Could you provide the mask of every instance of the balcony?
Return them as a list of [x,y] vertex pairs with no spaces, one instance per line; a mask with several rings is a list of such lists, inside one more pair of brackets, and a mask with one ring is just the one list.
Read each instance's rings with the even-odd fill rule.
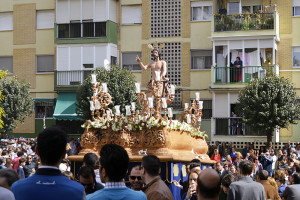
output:
[[243,14],[236,14],[232,15],[216,14],[213,21],[212,26],[212,37],[219,37],[242,36],[265,35],[276,35],[279,41],[279,15],[276,11],[273,13],[265,13]]
[[231,117],[229,118],[214,118],[215,124],[215,135],[218,136],[226,136],[230,135],[235,136],[266,136],[265,132],[255,130],[251,127],[242,122],[242,118],[240,117]]
[[90,75],[92,71],[90,70],[76,70],[72,71],[55,71],[55,90],[63,90],[72,91],[76,90],[79,85],[83,84],[83,81]]
[[252,80],[258,78],[262,78],[266,76],[267,74],[272,73],[277,73],[278,69],[278,66],[246,66],[244,67],[239,68],[233,67],[212,67],[212,76],[213,83],[210,87],[222,87],[223,84],[227,89],[228,85],[229,84],[233,84],[230,86],[235,87],[239,84],[243,87],[245,86],[242,84],[248,83]]

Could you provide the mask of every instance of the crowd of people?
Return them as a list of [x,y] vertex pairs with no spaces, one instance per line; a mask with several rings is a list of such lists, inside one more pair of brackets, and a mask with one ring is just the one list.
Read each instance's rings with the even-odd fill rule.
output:
[[[73,139],[69,140],[64,132],[56,127],[49,127],[41,132],[37,139],[26,140],[22,138],[1,140],[0,153],[0,199],[10,200],[15,199],[19,200],[52,199],[79,199],[88,199],[92,200],[107,199],[141,200],[145,199],[154,200],[173,200],[174,198],[168,186],[160,177],[161,163],[159,158],[154,155],[147,155],[142,158],[141,164],[129,167],[129,157],[126,150],[122,147],[114,144],[107,144],[100,150],[100,159],[95,153],[88,153],[83,158],[83,163],[75,177],[70,170],[70,163],[67,159],[67,155],[75,155],[80,148],[79,143]],[[230,142],[219,144],[217,141],[215,145],[209,145],[209,155],[212,160],[217,161],[215,165],[203,170],[199,159],[194,159],[186,165],[187,181],[173,181],[174,186],[180,188],[180,196],[182,200],[222,199],[235,200],[243,200],[280,199],[293,200],[300,199],[300,168],[299,164],[300,146],[299,142],[294,148],[289,141],[283,148],[275,150],[271,147],[255,150],[249,142],[239,153]],[[124,180],[128,175],[129,184]]]

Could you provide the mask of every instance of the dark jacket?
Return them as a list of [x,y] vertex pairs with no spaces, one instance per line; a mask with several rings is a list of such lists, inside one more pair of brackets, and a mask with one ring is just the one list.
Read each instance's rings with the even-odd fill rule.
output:
[[23,168],[25,174],[25,178],[26,178],[31,174],[33,169],[35,168],[36,164],[33,162],[30,163],[30,165],[27,161],[26,164]]

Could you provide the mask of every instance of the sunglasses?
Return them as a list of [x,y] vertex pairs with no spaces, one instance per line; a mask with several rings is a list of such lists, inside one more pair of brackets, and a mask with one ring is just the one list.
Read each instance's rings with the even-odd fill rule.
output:
[[141,180],[141,176],[131,176],[129,177],[133,180],[137,180],[135,179]]

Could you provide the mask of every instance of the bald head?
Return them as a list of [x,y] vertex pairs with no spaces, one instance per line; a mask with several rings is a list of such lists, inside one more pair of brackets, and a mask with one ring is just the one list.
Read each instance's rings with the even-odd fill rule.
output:
[[219,174],[214,170],[210,168],[207,168],[200,173],[197,180],[198,186],[197,196],[201,199],[214,199],[214,198],[218,199],[219,194],[220,190],[221,180]]

